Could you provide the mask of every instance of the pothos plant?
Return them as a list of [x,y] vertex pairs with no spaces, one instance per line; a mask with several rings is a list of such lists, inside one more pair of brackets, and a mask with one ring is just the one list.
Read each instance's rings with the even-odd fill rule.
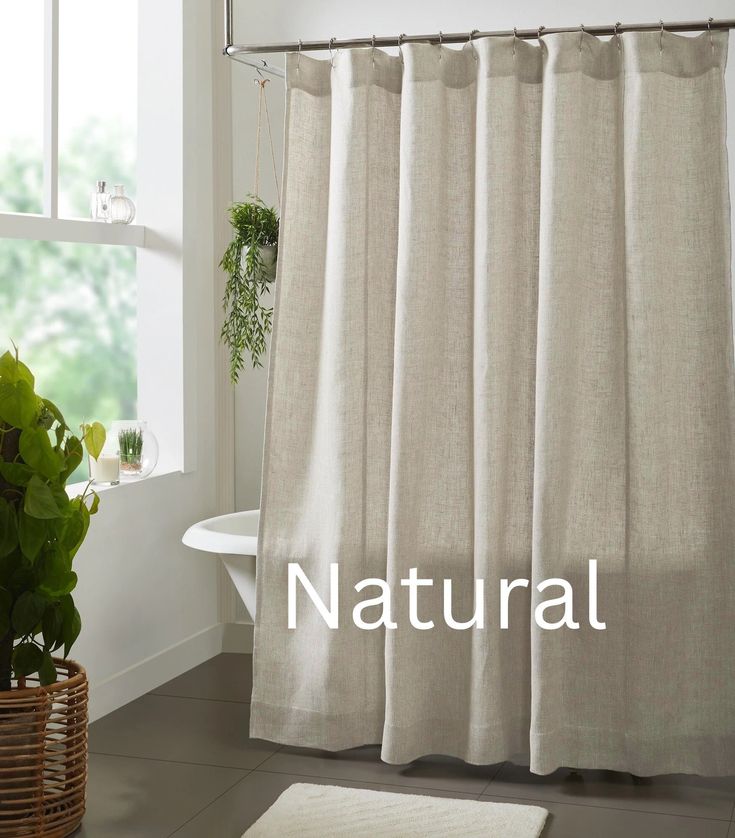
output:
[[78,579],[71,564],[87,533],[91,517],[97,510],[100,498],[87,485],[80,496],[70,500],[65,489],[66,481],[82,461],[84,446],[92,457],[99,457],[105,441],[105,429],[100,423],[83,425],[79,436],[73,434],[56,405],[36,394],[34,378],[27,366],[19,361],[17,352],[7,352],[0,357],[0,691],[11,690],[13,674],[23,686],[26,677],[37,672],[42,685],[55,683],[57,675],[52,654],[63,647],[63,657],[67,656],[80,631],[81,621],[72,596]]
[[254,367],[262,366],[261,359],[266,350],[266,341],[272,327],[273,308],[264,304],[263,298],[274,278],[277,252],[279,219],[274,209],[265,205],[259,197],[251,196],[248,202],[232,204],[228,213],[235,234],[219,265],[227,274],[224,298],[225,319],[221,332],[221,338],[230,351],[230,378],[236,384],[244,364],[244,357],[247,352]]

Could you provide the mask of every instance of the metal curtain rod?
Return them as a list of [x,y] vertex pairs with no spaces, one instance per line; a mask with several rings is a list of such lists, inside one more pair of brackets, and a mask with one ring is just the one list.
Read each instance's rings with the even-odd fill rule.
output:
[[565,27],[549,27],[541,26],[536,29],[484,31],[475,30],[456,33],[437,33],[418,35],[373,36],[354,38],[331,38],[326,40],[249,44],[232,44],[232,10],[233,0],[225,0],[226,8],[225,45],[223,54],[231,56],[265,53],[282,53],[302,51],[323,51],[344,48],[373,47],[381,48],[396,47],[409,43],[453,44],[464,43],[478,38],[515,36],[521,39],[535,39],[552,34],[584,31],[595,36],[610,36],[626,32],[663,31],[674,32],[690,32],[712,30],[725,30],[735,28],[735,19],[638,23],[620,23],[608,25]]

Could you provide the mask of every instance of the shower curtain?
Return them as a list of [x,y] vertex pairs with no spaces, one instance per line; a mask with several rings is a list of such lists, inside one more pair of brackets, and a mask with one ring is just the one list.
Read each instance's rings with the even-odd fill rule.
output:
[[[537,774],[565,765],[625,770],[644,775],[666,772],[735,773],[735,416],[724,80],[727,34],[628,33],[605,42],[583,32],[549,35],[540,47],[510,37],[477,40],[461,49],[419,44],[403,45],[401,57],[370,49],[337,52],[332,62],[288,56],[285,174],[262,498],[251,735],[279,742],[333,750],[380,742],[384,761],[402,763],[427,754],[446,754],[477,764],[526,759]],[[295,630],[287,627],[287,564],[297,562],[328,606],[331,563],[339,567],[339,629],[329,628],[299,582]],[[396,628],[360,629],[352,621],[355,603],[380,592],[374,585],[357,594],[353,586],[366,578],[386,579]],[[575,628],[539,628],[533,609],[559,590],[536,587],[553,576],[573,586]],[[443,579],[451,579],[453,619],[471,619],[476,578],[484,580],[485,628],[454,630],[443,620]],[[435,584],[419,588],[419,619],[435,621],[431,631],[411,627],[406,579],[411,568]],[[589,560],[597,562],[599,630],[587,616]],[[500,629],[500,579],[530,579],[509,594],[508,629]],[[362,618],[377,621],[382,609],[374,605]],[[561,619],[559,605],[545,617]]]

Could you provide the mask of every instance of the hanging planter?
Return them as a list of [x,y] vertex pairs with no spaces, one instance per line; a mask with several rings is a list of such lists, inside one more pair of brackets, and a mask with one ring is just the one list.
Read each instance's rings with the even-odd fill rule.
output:
[[273,311],[263,300],[276,276],[279,218],[275,209],[265,204],[259,196],[260,145],[262,114],[266,116],[274,183],[277,195],[279,189],[272,135],[265,90],[268,79],[255,79],[258,88],[258,110],[256,134],[254,193],[247,202],[233,204],[228,213],[235,234],[219,265],[227,274],[224,298],[225,319],[221,331],[221,339],[228,348],[230,355],[230,375],[232,383],[236,384],[244,364],[244,358],[247,353],[254,368],[262,366],[261,360],[267,349],[267,338],[271,331]]
[[254,367],[262,366],[261,359],[267,348],[267,337],[271,332],[273,308],[264,304],[264,298],[275,277],[277,257],[278,229],[279,219],[274,209],[266,206],[259,198],[253,196],[249,202],[232,204],[229,212],[234,236],[223,257],[220,265],[227,274],[224,298],[225,319],[221,332],[221,338],[230,351],[230,378],[236,384],[247,352]]

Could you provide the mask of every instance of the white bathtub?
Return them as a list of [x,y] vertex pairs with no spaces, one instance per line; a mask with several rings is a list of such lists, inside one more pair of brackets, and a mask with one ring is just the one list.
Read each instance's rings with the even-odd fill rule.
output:
[[246,608],[254,620],[256,615],[256,603],[255,582],[259,509],[219,516],[199,522],[191,526],[185,533],[182,540],[185,545],[202,551],[219,554]]

